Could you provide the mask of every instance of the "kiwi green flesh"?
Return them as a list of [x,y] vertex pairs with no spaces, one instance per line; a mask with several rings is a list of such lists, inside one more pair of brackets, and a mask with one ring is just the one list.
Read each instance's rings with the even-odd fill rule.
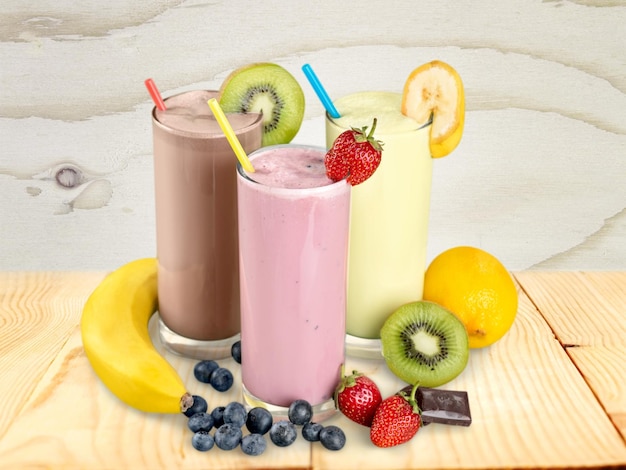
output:
[[263,114],[264,125],[262,142],[262,146],[290,143],[299,130],[303,121],[305,106],[304,94],[298,82],[287,70],[275,64],[267,63],[261,63],[241,68],[234,72],[227,78],[222,87],[219,101],[222,109],[225,113],[245,113],[254,112]]
[[403,305],[387,318],[381,330],[382,353],[389,368],[398,377],[408,383],[429,387],[436,387],[451,381],[463,371],[467,364],[469,356],[469,342],[466,330],[462,323],[454,314],[437,304],[425,301],[418,301]]

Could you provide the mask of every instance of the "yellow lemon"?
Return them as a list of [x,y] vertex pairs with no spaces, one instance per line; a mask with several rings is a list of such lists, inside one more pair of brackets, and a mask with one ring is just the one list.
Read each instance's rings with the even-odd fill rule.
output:
[[430,147],[432,158],[444,157],[453,151],[459,143],[463,133],[465,114],[465,99],[463,83],[457,71],[447,63],[436,60],[420,66],[411,72],[404,85],[401,109],[402,113],[422,123],[427,122],[432,117],[432,123],[430,133]]
[[504,336],[511,327],[517,314],[518,302],[517,289],[509,272],[497,258],[481,249],[467,246],[461,246],[449,249],[441,253],[431,263],[425,273],[423,298],[437,303],[453,312],[464,324],[468,333],[470,348],[481,348],[492,344]]

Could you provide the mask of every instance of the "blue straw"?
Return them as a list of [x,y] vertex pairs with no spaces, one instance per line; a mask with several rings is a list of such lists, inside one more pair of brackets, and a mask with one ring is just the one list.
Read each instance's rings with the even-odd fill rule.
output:
[[324,107],[330,116],[335,119],[340,117],[339,113],[335,107],[327,93],[314,72],[309,64],[302,65],[303,72],[311,84],[318,97],[322,103]]

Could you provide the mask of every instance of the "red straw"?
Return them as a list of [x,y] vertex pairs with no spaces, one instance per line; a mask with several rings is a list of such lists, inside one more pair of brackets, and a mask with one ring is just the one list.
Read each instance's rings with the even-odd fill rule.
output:
[[145,85],[157,109],[161,111],[165,111],[166,107],[164,102],[152,78],[150,78],[145,80]]

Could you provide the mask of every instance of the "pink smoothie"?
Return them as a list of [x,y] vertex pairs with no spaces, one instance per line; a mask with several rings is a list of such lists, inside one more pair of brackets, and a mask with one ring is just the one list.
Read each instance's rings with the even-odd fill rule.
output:
[[240,249],[242,370],[244,389],[256,398],[268,404],[286,407],[295,399],[307,399],[313,406],[331,399],[344,361],[347,257],[350,196],[350,186],[344,181],[334,183],[324,175],[324,149],[291,145],[262,148],[250,156],[256,171],[247,176],[238,175],[239,237]]

